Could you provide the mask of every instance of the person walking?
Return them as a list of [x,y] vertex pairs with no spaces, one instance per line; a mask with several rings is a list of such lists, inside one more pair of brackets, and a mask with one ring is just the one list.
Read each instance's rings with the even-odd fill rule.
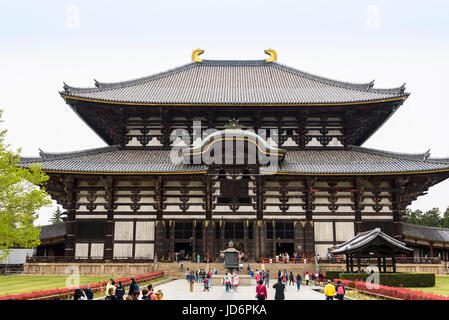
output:
[[290,271],[289,276],[289,285],[294,285],[294,276],[292,272],[293,271]]
[[318,276],[319,284],[322,288],[324,281],[324,277],[321,271]]
[[257,286],[256,289],[256,298],[259,300],[266,300],[267,298],[267,291],[266,286],[262,283],[264,282],[260,281]]
[[338,280],[337,283],[337,287],[336,291],[337,295],[336,296],[338,300],[344,300],[345,293],[345,289],[340,280]]
[[188,277],[190,292],[193,292],[194,290],[194,286],[195,278],[192,270],[188,276]]
[[312,273],[312,286],[315,286],[316,277],[315,273]]
[[326,284],[324,291],[325,299],[326,300],[333,300],[333,297],[336,293],[335,287],[332,283],[331,280],[328,280],[327,286]]
[[256,271],[256,280],[257,284],[261,279],[261,276],[259,272]]
[[184,266],[183,262],[180,262],[180,272],[183,272],[183,268]]
[[267,287],[269,287],[270,273],[268,269],[267,272],[265,274],[264,280],[266,288]]
[[204,287],[203,290],[204,291],[209,291],[209,285],[208,280],[206,277],[203,282]]
[[239,280],[238,274],[236,274],[238,273],[234,274],[233,280],[233,284],[234,292],[238,292]]
[[298,273],[295,279],[295,280],[297,287],[297,292],[301,291],[300,290],[300,286],[301,286],[302,279],[300,275],[300,273]]
[[208,285],[208,289],[212,288],[211,287],[212,279],[212,275],[210,271],[207,273],[206,279],[207,277]]
[[305,276],[306,286],[308,286],[309,280],[309,272],[306,272]]
[[284,300],[285,298],[284,291],[285,293],[285,286],[282,282],[282,280],[283,279],[279,278],[277,283],[273,285],[273,287],[275,290],[275,295],[274,299],[277,300]]
[[228,274],[228,271],[225,275],[224,282],[225,280],[225,288],[226,292],[229,292],[229,290],[231,282],[230,278]]

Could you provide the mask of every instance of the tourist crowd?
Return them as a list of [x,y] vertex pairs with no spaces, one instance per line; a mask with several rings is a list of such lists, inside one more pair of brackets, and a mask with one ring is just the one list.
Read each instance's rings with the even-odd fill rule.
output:
[[[160,290],[155,291],[151,283],[141,290],[134,278],[131,278],[131,283],[127,293],[120,280],[117,285],[113,279],[110,279],[106,286],[105,292],[106,296],[103,300],[110,300],[114,301],[123,300],[164,300],[164,296],[162,291]],[[88,283],[81,289],[75,289],[73,300],[93,300],[94,296],[93,292]]]

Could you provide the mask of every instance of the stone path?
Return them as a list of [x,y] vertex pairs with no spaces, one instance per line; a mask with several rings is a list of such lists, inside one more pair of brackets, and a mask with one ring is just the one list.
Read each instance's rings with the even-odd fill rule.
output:
[[[255,300],[255,285],[247,286],[242,286],[238,288],[238,292],[231,291],[226,294],[224,286],[213,286],[209,292],[204,292],[202,283],[195,283],[194,292],[190,292],[188,282],[183,279],[179,279],[157,286],[156,285],[156,290],[160,289],[163,291],[165,300]],[[287,285],[287,289],[285,294],[286,300],[324,300],[323,294],[312,290],[312,286],[301,286],[301,289],[298,293],[295,285]],[[271,287],[275,283],[274,280],[270,282],[270,288],[268,288],[268,300],[274,300],[274,296],[275,290]]]

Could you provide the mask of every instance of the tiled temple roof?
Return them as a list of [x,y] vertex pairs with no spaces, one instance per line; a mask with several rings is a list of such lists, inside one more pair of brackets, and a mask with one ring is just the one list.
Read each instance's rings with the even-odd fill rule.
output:
[[103,83],[95,81],[96,88],[76,88],[64,84],[64,91],[60,92],[65,99],[85,100],[109,103],[142,104],[193,105],[198,104],[205,105],[313,105],[352,104],[394,100],[403,100],[408,96],[404,86],[392,89],[373,89],[373,82],[358,84],[338,81],[310,74],[284,65],[276,62],[267,62],[263,60],[204,60],[200,62],[194,62],[160,73],[134,80],[115,83]]
[[66,223],[63,222],[55,224],[41,226],[41,230],[39,238],[41,240],[63,237],[66,235]]
[[377,228],[372,230],[360,233],[350,240],[338,245],[336,249],[332,250],[332,254],[340,254],[355,250],[364,246],[375,240],[375,239],[379,237],[391,244],[397,248],[404,251],[413,251],[413,249],[407,248],[404,243],[382,232],[380,228]]
[[402,232],[403,236],[407,238],[407,237],[419,240],[425,240],[432,241],[449,243],[449,229],[434,227],[425,226],[409,224],[404,222],[402,225]]
[[[403,154],[352,146],[345,150],[302,150],[288,151],[280,167],[278,172],[284,174],[339,174],[343,175],[360,174],[382,174],[421,173],[440,171],[449,171],[449,159],[431,159],[428,153],[418,154]],[[53,153],[41,152],[40,157],[32,158],[22,158],[20,165],[26,167],[33,163],[40,163],[44,171],[52,171],[72,173],[110,173],[114,174],[139,173],[203,173],[209,168],[202,164],[189,165],[185,164],[175,164],[170,159],[170,150],[121,149],[116,146],[107,147],[67,153]],[[261,171],[270,172],[269,168],[261,167]]]

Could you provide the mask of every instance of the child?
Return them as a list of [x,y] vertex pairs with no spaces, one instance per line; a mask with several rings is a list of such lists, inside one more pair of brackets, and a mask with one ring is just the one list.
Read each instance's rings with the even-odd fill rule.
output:
[[204,278],[204,279],[203,283],[204,287],[203,291],[209,291],[209,282],[207,278]]

